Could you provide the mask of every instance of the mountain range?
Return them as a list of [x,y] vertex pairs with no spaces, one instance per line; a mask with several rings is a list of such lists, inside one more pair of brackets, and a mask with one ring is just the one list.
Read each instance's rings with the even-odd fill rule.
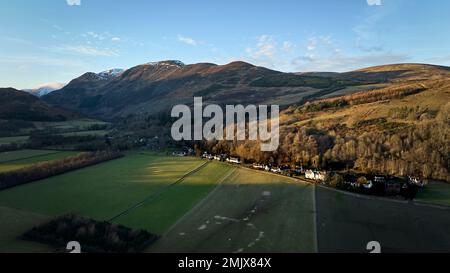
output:
[[106,74],[86,73],[70,82],[62,89],[44,96],[43,100],[51,105],[61,107],[106,120],[110,120],[136,114],[156,114],[167,111],[177,104],[192,104],[192,97],[201,95],[206,103],[225,104],[229,103],[256,104],[278,104],[284,107],[301,104],[316,99],[343,95],[380,88],[396,83],[422,79],[439,78],[448,75],[449,68],[445,67],[417,64],[403,64],[375,67],[344,73],[284,73],[253,65],[243,62],[234,62],[224,65],[218,65],[210,63],[202,63],[186,65],[179,61],[172,60],[139,65],[127,70],[112,70]]
[[[64,85],[52,85],[28,92],[41,95],[41,99],[33,98],[23,95],[22,103],[40,104],[44,116],[52,108],[63,109],[104,120],[112,120],[133,115],[155,115],[168,112],[176,104],[193,104],[193,96],[202,96],[205,103],[228,104],[278,104],[283,108],[301,105],[307,102],[384,88],[401,84],[449,77],[449,67],[420,64],[399,64],[374,67],[343,73],[320,72],[304,73],[284,73],[242,62],[234,62],[224,65],[218,65],[210,63],[201,63],[187,65],[179,61],[170,60],[139,65],[126,70],[120,69],[113,69],[98,73],[88,72]],[[21,108],[16,99],[19,91],[3,90],[3,103],[8,105],[7,109]],[[58,90],[50,92],[50,88],[55,89],[59,86],[63,87]],[[7,92],[15,95],[4,95]]]

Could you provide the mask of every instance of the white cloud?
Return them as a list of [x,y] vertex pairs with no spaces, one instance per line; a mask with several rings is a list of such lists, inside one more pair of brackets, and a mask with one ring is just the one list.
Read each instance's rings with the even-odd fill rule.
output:
[[80,6],[81,4],[81,0],[66,0],[67,4],[70,6]]
[[66,46],[60,49],[65,50],[63,51],[68,51],[85,55],[96,56],[101,56],[114,57],[119,56],[119,54],[117,50],[115,50],[107,48],[99,48],[87,46],[83,46],[82,45],[78,46]]
[[382,5],[382,0],[367,0],[367,4],[371,6],[375,6],[374,5],[378,6]]
[[307,48],[308,51],[312,51],[316,49],[317,45],[317,38],[315,37],[311,37],[313,38],[310,38],[308,43]]
[[0,63],[6,63],[13,64],[17,67],[22,66],[38,65],[39,66],[50,66],[73,67],[84,67],[85,63],[79,60],[66,59],[58,58],[53,58],[41,55],[33,56],[35,55],[19,56],[4,56],[0,55]]
[[91,31],[87,32],[81,35],[84,37],[88,37],[99,40],[104,40],[105,38],[105,36],[101,34],[99,34],[95,32],[94,32]]
[[258,41],[256,47],[257,48],[247,48],[247,53],[254,58],[273,58],[276,52],[276,48],[275,43],[272,36],[266,35],[262,35],[258,37]]
[[288,52],[286,53],[291,53],[293,50],[293,44],[291,42],[287,41],[286,41],[282,43],[284,44],[283,45],[282,47],[283,51]]
[[262,35],[257,38],[257,43],[252,47],[247,47],[245,50],[246,55],[240,59],[249,62],[256,65],[262,66],[273,69],[277,69],[282,70],[286,72],[288,63],[285,58],[287,54],[280,54],[283,53],[290,53],[293,51],[294,45],[288,41],[278,44],[275,38],[271,35]]
[[118,37],[114,37],[110,40],[112,41],[115,42],[119,42],[122,40]]
[[311,37],[308,39],[308,43],[306,48],[307,50],[308,51],[315,51],[319,46],[321,47],[328,46],[332,45],[333,42],[331,38],[331,35],[326,35],[328,36],[321,36],[315,37],[317,36]]
[[197,41],[192,38],[188,37],[183,37],[185,36],[178,35],[178,41],[179,41],[188,45],[196,46],[198,43]]
[[292,63],[296,71],[328,71],[343,72],[371,66],[381,65],[389,63],[403,63],[411,58],[405,54],[396,54],[388,52],[384,52],[375,54],[349,55],[344,54],[339,50],[335,50],[331,55],[315,56],[311,54],[299,57],[293,60]]

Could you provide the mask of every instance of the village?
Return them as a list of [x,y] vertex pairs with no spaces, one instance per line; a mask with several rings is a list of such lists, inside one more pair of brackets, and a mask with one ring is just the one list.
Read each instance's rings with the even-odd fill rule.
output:
[[[281,165],[281,166],[256,163],[251,164],[243,162],[240,158],[230,156],[226,154],[221,154],[215,155],[205,152],[201,156],[202,159],[206,160],[223,162],[257,170],[295,178],[312,183],[347,191],[364,194],[371,195],[394,197],[409,199],[413,199],[416,195],[418,191],[426,186],[426,182],[420,178],[411,176],[405,177],[399,177],[377,174],[367,174],[349,171],[329,171],[308,169],[301,166],[297,166]],[[172,156],[187,156],[194,155],[194,149],[186,147],[181,151],[172,152]]]

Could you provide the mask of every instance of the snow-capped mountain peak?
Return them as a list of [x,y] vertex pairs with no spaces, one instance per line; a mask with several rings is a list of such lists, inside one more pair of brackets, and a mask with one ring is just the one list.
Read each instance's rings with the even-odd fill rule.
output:
[[120,76],[124,71],[124,69],[114,68],[115,69],[111,69],[98,73],[97,76],[101,79],[106,80]]
[[62,83],[58,83],[56,82],[54,83],[49,83],[41,85],[35,88],[30,89],[26,89],[22,90],[25,91],[39,97],[46,95],[54,91],[62,89],[66,84]]
[[169,66],[184,67],[185,65],[184,63],[178,60],[166,60],[168,61],[152,62],[147,63],[147,65],[154,66]]

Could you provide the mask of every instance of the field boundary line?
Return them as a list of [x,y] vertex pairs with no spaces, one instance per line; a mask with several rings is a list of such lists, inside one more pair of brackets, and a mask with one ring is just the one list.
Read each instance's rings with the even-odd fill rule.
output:
[[226,173],[218,182],[216,186],[201,200],[182,216],[165,232],[164,232],[162,236],[166,236],[169,233],[180,223],[185,219],[194,211],[202,205],[209,199],[210,199],[213,194],[214,193],[218,190],[229,177],[236,172],[237,168],[234,167]]
[[186,178],[202,169],[207,166],[209,162],[204,162],[204,163],[192,170],[186,173],[174,182],[168,185],[163,187],[159,190],[132,206],[118,214],[109,219],[108,222],[112,222],[117,219],[125,215],[127,215],[134,210],[140,207],[141,207],[148,202],[158,197],[168,190],[169,189],[185,180]]
[[351,192],[341,190],[332,188],[317,184],[318,187],[322,188],[327,190],[336,192],[362,199],[370,200],[385,201],[393,203],[407,204],[411,203],[410,201],[406,200],[399,200],[388,198],[389,197],[374,196],[362,194]]
[[417,200],[413,200],[412,203],[417,206],[427,207],[439,209],[446,210],[450,210],[450,206],[449,205],[439,204],[434,203],[425,201]]
[[50,153],[43,154],[32,156],[21,158],[5,161],[0,161],[0,164],[7,163],[9,163],[23,160],[35,158],[51,155],[61,153],[64,151],[54,151],[52,152],[48,152]]
[[314,217],[313,221],[314,237],[314,243],[315,253],[319,253],[318,234],[318,228],[317,230],[318,222],[318,218],[317,216],[318,214],[316,200],[316,185],[313,185],[313,205]]

